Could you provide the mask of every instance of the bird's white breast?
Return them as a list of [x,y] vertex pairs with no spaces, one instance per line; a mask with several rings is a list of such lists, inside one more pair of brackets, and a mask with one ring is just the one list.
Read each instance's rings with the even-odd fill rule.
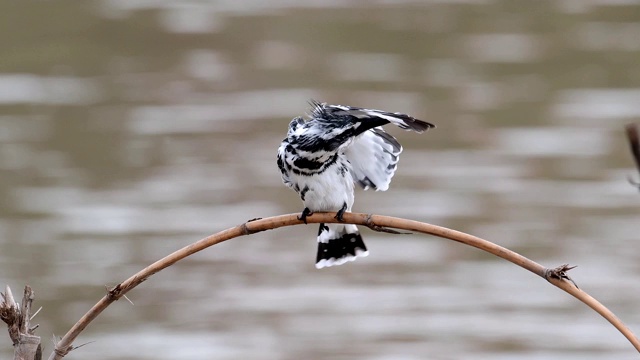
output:
[[[343,155],[339,155],[340,157],[335,163],[327,168],[320,174],[310,176],[306,176],[291,174],[293,179],[301,190],[309,188],[304,197],[304,205],[313,211],[336,211],[342,208],[344,203],[347,202],[347,211],[350,211],[354,201],[354,184],[353,179],[350,173],[350,168],[348,162],[344,159]],[[345,164],[347,169],[343,174],[339,169]]]

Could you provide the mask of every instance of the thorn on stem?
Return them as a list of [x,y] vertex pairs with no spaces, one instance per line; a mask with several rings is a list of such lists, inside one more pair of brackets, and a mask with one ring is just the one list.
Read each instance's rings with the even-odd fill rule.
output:
[[133,302],[125,295],[122,296],[130,303],[130,304],[135,306]]
[[545,269],[545,278],[549,281],[550,278],[561,280],[565,280],[571,282],[575,287],[579,289],[579,288],[573,279],[569,276],[567,274],[568,271],[578,266],[569,266],[569,264],[564,264],[552,269]]
[[30,321],[34,319],[37,314],[42,310],[42,306],[40,306],[40,307],[29,319]]
[[396,230],[380,226],[375,224],[372,219],[372,214],[368,214],[367,216],[366,225],[368,227],[372,230],[377,232],[381,232],[395,234],[402,234],[400,235],[409,234],[413,234],[410,232],[403,232]]
[[94,341],[90,341],[77,346],[71,348],[69,351],[75,350],[86,345],[96,342],[95,339]]
[[107,296],[111,299],[118,300],[122,291],[122,289],[121,284],[117,284],[113,289],[109,290],[107,286],[104,287],[107,289]]

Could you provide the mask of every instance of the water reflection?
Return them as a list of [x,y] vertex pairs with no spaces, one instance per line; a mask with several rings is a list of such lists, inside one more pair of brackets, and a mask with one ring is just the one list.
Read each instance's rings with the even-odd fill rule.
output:
[[[634,2],[572,1],[513,3],[480,1],[342,3],[333,1],[217,2],[188,3],[106,0],[80,6],[58,3],[3,5],[0,17],[14,30],[4,34],[0,76],[0,282],[18,289],[26,282],[36,289],[42,338],[65,332],[110,287],[159,258],[203,236],[253,218],[300,211],[300,201],[282,185],[274,159],[290,117],[303,112],[308,98],[407,112],[438,124],[438,129],[420,137],[394,132],[406,147],[389,193],[357,192],[354,210],[406,217],[448,226],[493,240],[549,266],[568,262],[579,265],[573,275],[578,284],[608,305],[635,330],[640,327],[637,311],[639,263],[633,248],[638,232],[638,194],[624,179],[634,171],[621,126],[640,116],[637,6]],[[111,359],[172,359],[193,356],[227,359],[571,359],[632,358],[632,348],[612,327],[582,305],[525,272],[474,250],[428,237],[365,233],[372,256],[350,265],[318,272],[313,265],[314,227],[302,226],[258,234],[219,245],[154,276],[129,295],[136,306],[121,302],[108,309],[78,342],[97,340],[72,356]],[[11,357],[8,337],[0,337],[0,354]]]

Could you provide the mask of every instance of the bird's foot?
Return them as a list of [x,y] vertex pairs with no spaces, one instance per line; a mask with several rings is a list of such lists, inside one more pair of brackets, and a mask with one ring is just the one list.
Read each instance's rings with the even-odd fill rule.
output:
[[303,221],[306,225],[307,223],[307,219],[306,221],[307,216],[309,216],[313,215],[313,212],[308,208],[306,206],[300,216],[297,217],[297,219]]
[[347,207],[347,205],[345,202],[342,207],[337,213],[335,217],[335,219],[336,219],[341,222],[344,222],[343,216],[346,211]]

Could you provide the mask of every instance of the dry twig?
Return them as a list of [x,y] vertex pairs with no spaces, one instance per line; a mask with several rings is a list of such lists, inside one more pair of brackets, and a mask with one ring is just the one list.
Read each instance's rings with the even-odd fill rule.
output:
[[[433,235],[462,243],[483,250],[513,263],[530,271],[570,294],[590,307],[606,319],[622,333],[640,353],[640,342],[630,330],[609,310],[585,292],[579,289],[566,273],[571,268],[567,265],[549,269],[517,253],[477,237],[447,228],[411,220],[385,216],[356,213],[344,213],[344,222],[354,224],[367,226],[376,231],[395,232],[391,228]],[[287,226],[302,224],[295,213],[261,219],[253,219],[240,225],[207,237],[185,247],[152,264],[113,288],[77,322],[57,344],[48,360],[60,360],[73,348],[72,343],[83,330],[108,306],[154,274],[199,251],[232,238]],[[336,223],[335,213],[315,213],[305,219],[309,223]]]
[[41,341],[39,336],[35,336],[34,332],[38,325],[31,327],[30,321],[34,315],[30,316],[32,303],[35,295],[31,287],[27,285],[25,287],[21,306],[15,302],[14,298],[9,286],[6,286],[5,293],[0,293],[0,319],[7,324],[9,335],[13,343],[14,349],[14,360],[40,360],[42,357]]

